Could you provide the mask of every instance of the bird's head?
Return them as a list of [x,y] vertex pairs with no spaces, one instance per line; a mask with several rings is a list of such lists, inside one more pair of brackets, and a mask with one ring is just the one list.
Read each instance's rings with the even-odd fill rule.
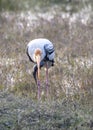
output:
[[37,77],[38,75],[38,79],[40,79],[40,66],[41,56],[42,52],[41,49],[37,48],[35,51],[34,56],[35,54],[35,60],[37,64],[38,71],[37,75],[38,73]]

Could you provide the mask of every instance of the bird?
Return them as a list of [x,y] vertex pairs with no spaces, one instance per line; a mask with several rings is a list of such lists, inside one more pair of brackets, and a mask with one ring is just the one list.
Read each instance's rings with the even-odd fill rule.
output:
[[46,90],[47,92],[46,93],[48,98],[49,92],[48,88],[49,89],[48,73],[48,69],[53,66],[54,66],[54,63],[55,51],[53,43],[48,40],[49,39],[43,38],[36,38],[38,39],[34,39],[30,41],[27,45],[27,47],[26,52],[29,59],[29,60],[35,64],[33,68],[33,76],[36,84],[38,88],[38,93],[37,95],[39,100],[41,96],[40,81],[40,71],[42,67],[45,67],[46,73]]

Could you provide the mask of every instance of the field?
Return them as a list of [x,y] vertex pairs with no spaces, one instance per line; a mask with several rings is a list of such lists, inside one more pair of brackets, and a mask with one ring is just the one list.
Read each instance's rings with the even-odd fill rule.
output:
[[[38,8],[30,10],[21,10],[15,11],[8,10],[0,12],[0,130],[62,130],[93,130],[93,13],[92,9],[90,5],[84,8],[77,12],[72,13],[70,12],[63,12],[60,6],[58,5],[56,6],[49,7],[42,10]],[[40,102],[37,99],[37,87],[34,81],[32,74],[33,67],[33,63],[30,63],[28,58],[26,54],[26,47],[29,41],[36,38],[47,38],[54,43],[55,51],[55,65],[49,71],[49,96],[47,100],[45,93],[45,76],[44,69],[41,70],[41,81],[42,94]]]

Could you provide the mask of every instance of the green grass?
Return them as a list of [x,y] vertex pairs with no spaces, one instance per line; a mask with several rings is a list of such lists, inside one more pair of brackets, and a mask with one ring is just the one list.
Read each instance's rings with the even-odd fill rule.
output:
[[58,100],[52,101],[54,100],[47,101],[41,102],[43,101],[35,101],[28,98],[17,97],[15,96],[11,93],[1,93],[0,91],[0,101],[1,99],[0,106],[0,114],[2,118],[0,118],[0,128],[8,130],[16,129],[16,130],[20,129],[24,130],[27,129],[34,130],[32,129],[38,130],[38,129],[42,130],[44,129],[51,130],[49,129],[58,130],[68,130],[77,129],[84,130],[82,129],[88,130],[92,128],[93,127],[92,124],[93,120],[92,119],[93,114],[92,103],[93,103],[92,100],[90,100],[87,105],[86,102],[83,97],[82,101],[80,98],[80,101],[75,99],[75,100],[68,99]]
[[[62,11],[66,12],[70,12],[71,14],[75,12],[77,12],[82,9],[85,5],[88,6],[86,5],[91,4],[92,6],[93,2],[89,0],[88,0],[84,2],[79,0],[77,1],[71,1],[71,2],[64,0],[46,0],[48,1],[44,0],[38,0],[40,1],[36,0],[19,0],[21,1],[17,0],[0,0],[0,10],[2,11],[6,10],[11,11],[18,11],[27,10],[31,9],[36,10],[40,8],[42,8],[43,11],[47,11],[47,8],[52,7],[56,5],[61,7]],[[66,8],[70,7],[69,8],[69,9]]]

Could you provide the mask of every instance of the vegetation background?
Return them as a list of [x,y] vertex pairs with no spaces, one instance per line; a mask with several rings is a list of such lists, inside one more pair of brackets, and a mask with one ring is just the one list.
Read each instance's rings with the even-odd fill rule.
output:
[[[93,130],[93,1],[89,0],[0,0],[0,129],[3,130],[58,130]],[[55,49],[55,66],[50,69],[49,74],[49,91],[50,89],[49,99],[46,99],[45,92],[45,74],[43,68],[42,71],[41,79],[42,85],[42,97],[41,101],[37,101],[37,89],[32,75],[33,63],[30,63],[28,58],[26,54],[26,47],[29,41],[38,37],[47,38],[54,43]]]

